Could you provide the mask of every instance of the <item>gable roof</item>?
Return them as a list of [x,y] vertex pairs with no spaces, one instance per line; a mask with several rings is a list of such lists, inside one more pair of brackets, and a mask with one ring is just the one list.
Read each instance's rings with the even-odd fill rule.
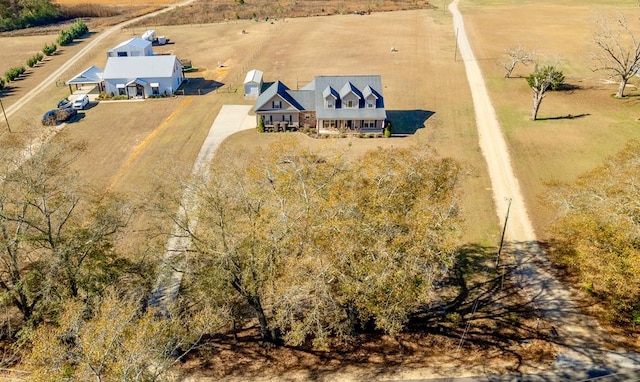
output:
[[176,56],[170,55],[163,55],[159,56],[145,56],[123,57],[109,57],[102,77],[106,80],[110,79],[127,78],[131,79],[136,78],[165,78],[172,77],[176,63],[181,67],[180,63]]
[[254,110],[260,110],[266,104],[275,96],[278,95],[295,108],[299,110],[304,110],[305,108],[292,96],[289,88],[283,83],[279,81],[276,81],[259,95],[254,106]]
[[102,82],[102,78],[103,70],[95,66],[91,66],[75,76],[70,80],[66,82],[67,85],[78,84],[93,84]]
[[121,43],[115,47],[108,51],[110,52],[118,49],[128,45],[143,50],[152,45],[151,41],[145,40],[138,37],[134,37],[130,39]]
[[[369,119],[373,120],[386,119],[386,113],[384,107],[384,100],[382,96],[382,87],[381,76],[377,75],[355,75],[351,76],[318,76],[310,83],[302,89],[315,91],[315,104],[314,108],[318,119]],[[335,89],[340,89],[340,95],[342,96],[352,92],[362,99],[364,95],[363,91],[368,88],[367,92],[376,95],[376,108],[366,108],[362,107],[353,109],[343,108],[338,107],[329,109],[324,107],[323,90],[328,87]]]
[[246,76],[244,82],[244,84],[251,83],[262,83],[263,81],[263,72],[259,70],[255,69],[254,69],[250,71],[249,71]]

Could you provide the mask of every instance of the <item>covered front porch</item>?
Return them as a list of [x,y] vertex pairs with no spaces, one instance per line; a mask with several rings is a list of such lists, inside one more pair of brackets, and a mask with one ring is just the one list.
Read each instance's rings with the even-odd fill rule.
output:
[[347,119],[345,120],[318,120],[317,123],[318,133],[382,133],[384,126],[384,120],[359,120]]

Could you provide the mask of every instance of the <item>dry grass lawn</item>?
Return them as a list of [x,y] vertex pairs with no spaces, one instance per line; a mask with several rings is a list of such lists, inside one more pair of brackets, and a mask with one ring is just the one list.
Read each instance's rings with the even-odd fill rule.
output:
[[[590,58],[590,52],[594,52],[591,36],[596,29],[595,16],[621,10],[636,32],[640,26],[640,9],[635,1],[593,1],[589,2],[563,1],[521,1],[509,0],[499,1],[470,0],[462,1],[461,7],[476,56],[484,73],[493,102],[510,146],[513,162],[539,237],[545,237],[545,229],[553,218],[553,211],[538,198],[546,191],[545,183],[555,181],[571,181],[578,175],[602,163],[603,159],[621,149],[629,139],[640,139],[640,123],[636,120],[639,116],[637,109],[639,103],[638,80],[632,80],[627,90],[628,97],[621,100],[612,98],[617,84],[608,83],[605,73],[591,71],[594,66]],[[576,88],[570,91],[553,92],[544,99],[538,117],[543,119],[535,122],[530,120],[532,96],[524,77],[531,71],[531,67],[519,67],[514,74],[516,78],[504,79],[504,72],[497,62],[504,58],[503,52],[506,47],[518,44],[538,52],[542,62],[556,62],[565,75],[567,83]],[[575,118],[562,118],[571,115]]]

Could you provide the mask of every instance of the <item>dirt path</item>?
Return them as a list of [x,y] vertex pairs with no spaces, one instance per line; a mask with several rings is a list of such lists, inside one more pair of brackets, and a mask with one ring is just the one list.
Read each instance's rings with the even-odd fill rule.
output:
[[[185,233],[184,228],[177,222],[172,229],[172,233],[166,244],[162,263],[155,286],[149,301],[149,306],[160,309],[164,314],[168,314],[170,305],[177,297],[184,272],[185,256],[191,245],[191,238]],[[192,168],[192,176],[207,175],[210,163],[220,144],[229,136],[239,131],[255,128],[255,118],[247,114],[252,109],[252,105],[223,105],[211,127]],[[197,226],[197,209],[199,203],[191,186],[187,186],[183,192],[178,215],[178,221],[185,221],[188,217],[190,230]]]
[[508,217],[502,261],[516,262],[518,266],[512,281],[518,283],[522,289],[522,293],[541,314],[552,322],[554,326],[549,329],[549,334],[561,347],[557,364],[558,368],[570,366],[581,367],[588,365],[596,366],[619,367],[622,360],[631,360],[631,364],[640,368],[637,355],[620,352],[607,352],[600,350],[611,344],[608,336],[602,329],[595,319],[584,314],[574,301],[571,291],[546,270],[548,263],[536,240],[534,229],[528,217],[525,204],[518,181],[513,171],[507,146],[485,85],[481,70],[476,61],[465,31],[463,19],[457,6],[459,0],[454,0],[449,6],[453,18],[460,54],[464,63],[469,84],[472,94],[481,149],[486,160],[491,181],[498,219],[503,222],[508,212]]

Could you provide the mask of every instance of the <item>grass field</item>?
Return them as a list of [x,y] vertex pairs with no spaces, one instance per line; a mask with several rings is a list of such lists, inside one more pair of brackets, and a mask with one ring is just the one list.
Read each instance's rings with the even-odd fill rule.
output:
[[[592,71],[593,65],[589,53],[594,51],[591,37],[596,28],[596,15],[621,11],[636,31],[640,25],[640,9],[635,1],[596,1],[587,2],[565,1],[492,1],[464,0],[461,7],[476,56],[484,73],[490,94],[509,144],[515,169],[525,196],[538,234],[544,238],[545,228],[555,215],[539,198],[545,191],[545,183],[553,181],[571,181],[578,175],[602,163],[603,159],[621,149],[629,139],[640,139],[640,123],[636,120],[640,115],[637,109],[639,103],[638,80],[632,80],[627,91],[628,97],[620,100],[612,98],[617,85],[608,82],[605,73]],[[550,93],[543,101],[539,115],[541,120],[534,122],[530,120],[532,96],[524,78],[503,79],[504,71],[497,63],[502,57],[503,49],[513,45],[520,45],[539,52],[541,62],[556,62],[565,75],[567,83],[574,86],[575,90]],[[519,67],[514,75],[519,78],[528,75],[533,67]]]
[[[172,182],[174,174],[187,174],[214,119],[223,104],[251,104],[242,98],[241,87],[246,71],[255,68],[264,71],[266,81],[282,80],[292,88],[304,85],[318,75],[341,74],[381,74],[389,117],[411,123],[404,126],[415,133],[386,139],[313,139],[301,134],[286,134],[307,147],[341,147],[357,160],[360,153],[383,146],[431,145],[443,156],[453,157],[465,166],[461,200],[464,222],[462,243],[474,248],[498,245],[500,231],[484,162],[479,149],[472,104],[462,61],[454,61],[455,37],[450,14],[439,8],[362,15],[346,14],[327,17],[289,18],[272,21],[233,20],[214,24],[182,25],[155,24],[120,30],[58,80],[63,82],[92,64],[104,68],[107,49],[151,27],[170,38],[173,44],[154,48],[157,53],[172,53],[191,59],[196,70],[188,75],[192,83],[203,84],[202,96],[183,96],[139,102],[101,103],[85,111],[56,139],[85,140],[88,149],[74,166],[91,187],[101,190],[111,188],[141,202],[152,202],[154,185]],[[588,55],[590,27],[594,9],[610,9],[620,1],[581,3],[571,1],[460,0],[466,24],[511,149],[512,158],[538,232],[542,232],[553,215],[537,198],[545,191],[545,181],[568,180],[597,165],[631,138],[640,138],[640,122],[636,122],[638,91],[622,101],[610,98],[616,87],[605,83],[589,69]],[[529,121],[531,94],[523,78],[504,79],[497,61],[507,45],[519,44],[538,50],[545,58],[558,60],[574,91],[550,94],[543,102],[538,123]],[[1,133],[2,142],[42,135],[41,115],[69,92],[67,86],[51,86],[10,119],[15,134]],[[7,107],[86,43],[81,39],[11,86],[11,93],[2,100]],[[236,134],[223,144],[223,149],[245,151],[283,138],[285,134],[260,134],[252,130]],[[46,35],[40,40],[0,39],[0,48],[20,62],[56,35]],[[134,245],[137,230],[146,228],[144,215],[133,224],[127,245]],[[635,22],[640,14],[634,1],[626,1],[624,9]],[[477,347],[476,358],[498,362],[499,350],[488,357]],[[372,355],[371,365],[386,357],[386,348]],[[525,76],[531,68],[517,69],[515,76]],[[493,348],[512,353],[511,344]],[[440,349],[436,340],[423,348]],[[557,118],[571,114],[585,116],[571,119]],[[434,362],[420,358],[414,366]]]

